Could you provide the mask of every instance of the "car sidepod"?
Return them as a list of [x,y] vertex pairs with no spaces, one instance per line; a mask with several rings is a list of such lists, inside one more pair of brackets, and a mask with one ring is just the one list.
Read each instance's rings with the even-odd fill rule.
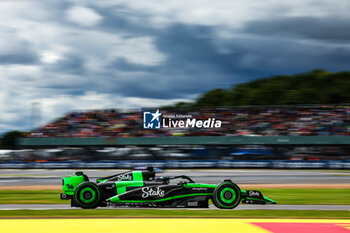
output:
[[116,195],[108,199],[109,202],[119,205],[153,207],[181,208],[185,207],[188,208],[194,207],[195,208],[208,208],[208,201],[211,197],[214,190],[213,185],[209,185],[206,187],[201,186],[200,188],[201,184],[179,184],[177,185],[154,185],[135,188],[128,191],[124,193]]

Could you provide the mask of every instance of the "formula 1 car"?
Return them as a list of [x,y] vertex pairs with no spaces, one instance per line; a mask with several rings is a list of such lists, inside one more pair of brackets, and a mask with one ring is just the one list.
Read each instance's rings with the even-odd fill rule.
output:
[[233,209],[241,203],[252,204],[276,204],[276,202],[262,195],[261,192],[254,190],[241,190],[238,185],[229,180],[225,180],[221,183],[217,185],[213,184],[204,184],[196,183],[188,176],[182,175],[171,177],[156,177],[155,171],[151,166],[146,169],[130,171],[106,177],[99,178],[94,182],[90,182],[88,176],[81,172],[77,172],[73,175],[62,178],[62,184],[64,193],[61,193],[61,199],[71,199],[71,206],[80,207],[86,209],[90,209],[100,207],[113,206],[141,207],[192,208],[208,208],[208,202],[210,198],[217,208],[226,209]]

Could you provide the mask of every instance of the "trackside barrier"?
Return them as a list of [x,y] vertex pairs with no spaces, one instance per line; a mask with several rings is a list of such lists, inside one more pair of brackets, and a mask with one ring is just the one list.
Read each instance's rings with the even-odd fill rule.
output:
[[248,136],[202,136],[186,137],[188,136],[180,137],[175,136],[167,137],[129,137],[125,138],[121,137],[109,138],[98,137],[84,138],[61,138],[57,137],[49,138],[19,138],[17,142],[17,146],[28,147],[46,147],[69,146],[123,146],[134,145],[138,146],[145,145],[221,145],[350,145],[350,136],[343,136],[335,135],[333,136]]
[[268,160],[264,161],[260,160],[254,160],[250,161],[244,160],[203,160],[199,161],[187,160],[179,160],[175,161],[116,161],[76,162],[0,162],[0,169],[97,169],[126,169],[138,167],[152,166],[160,168],[260,168],[283,169],[350,169],[350,161],[292,161],[280,160],[276,161]]

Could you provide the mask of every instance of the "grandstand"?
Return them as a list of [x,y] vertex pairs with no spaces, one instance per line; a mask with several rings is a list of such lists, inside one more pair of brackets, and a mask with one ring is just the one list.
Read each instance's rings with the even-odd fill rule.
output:
[[177,128],[145,129],[142,128],[142,111],[135,111],[123,112],[116,110],[102,110],[78,112],[74,112],[66,115],[40,128],[27,133],[26,137],[34,138],[61,137],[73,138],[80,137],[155,137],[178,136],[328,136],[335,135],[350,136],[350,123],[349,119],[350,109],[350,105],[305,105],[301,106],[266,106],[211,108],[204,108],[192,110],[162,110],[162,113],[171,114],[173,112],[190,114],[193,118],[204,119],[211,117],[223,121],[222,128],[209,129],[203,128],[193,128],[181,129]]
[[[350,130],[349,120],[350,104],[342,105],[310,105],[288,106],[263,106],[212,108],[200,108],[189,110],[160,110],[164,114],[187,114],[198,119],[214,118],[223,121],[222,128],[176,128],[142,129],[142,111],[95,110],[70,113],[40,128],[28,132],[25,138],[20,138],[18,142],[20,148],[31,149],[25,157],[16,157],[16,151],[12,154],[20,161],[43,161],[60,162],[52,165],[48,163],[22,164],[22,166],[51,166],[75,166],[108,167],[113,168],[145,163],[156,164],[163,167],[253,167],[260,168],[264,167],[281,168],[350,168],[350,142],[349,138]],[[69,162],[65,165],[61,162]]]

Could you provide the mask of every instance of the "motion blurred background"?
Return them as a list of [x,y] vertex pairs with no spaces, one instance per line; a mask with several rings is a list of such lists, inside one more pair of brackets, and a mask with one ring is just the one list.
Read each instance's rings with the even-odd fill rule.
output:
[[[285,2],[275,0],[242,2],[238,1],[152,1],[137,2],[119,0],[99,2],[93,1],[47,1],[26,0],[22,1],[0,1],[0,133],[1,137],[0,168],[119,168],[134,167],[140,164],[153,164],[165,168],[328,168],[350,169],[349,145],[350,81],[349,62],[350,57],[348,28],[350,3],[342,1],[323,1],[316,4],[313,0]],[[198,119],[213,117],[223,122],[222,128],[208,129],[199,128],[146,130],[142,128],[142,112],[146,109],[160,109],[162,113],[189,114]]]
[[[138,166],[155,165],[162,168],[317,168],[350,169],[350,140],[349,142],[350,126],[349,122],[350,104],[332,103],[334,96],[342,100],[347,98],[350,85],[346,85],[349,81],[347,72],[332,73],[318,70],[300,75],[268,78],[239,85],[231,90],[217,89],[206,93],[197,101],[190,103],[179,103],[175,105],[161,107],[162,114],[188,114],[197,119],[215,118],[222,121],[222,128],[177,128],[143,129],[142,110],[130,110],[108,109],[77,111],[69,113],[41,127],[25,132],[11,132],[4,135],[0,167],[5,168],[125,168]],[[269,97],[280,103],[288,102],[291,92],[300,92],[299,96],[307,90],[316,104],[270,105],[249,106],[244,104],[234,107],[230,106],[232,101],[240,101],[235,97],[242,87],[245,91],[239,95],[244,102],[252,98],[257,98],[264,105]],[[300,85],[293,89],[284,88],[302,77],[304,79],[313,79],[319,82]],[[264,87],[278,83],[278,90],[268,94]],[[326,83],[339,91],[330,94],[322,90]],[[215,107],[221,103],[225,103],[229,106]],[[256,90],[260,90],[259,94],[251,94]],[[328,104],[317,104],[320,100]]]

